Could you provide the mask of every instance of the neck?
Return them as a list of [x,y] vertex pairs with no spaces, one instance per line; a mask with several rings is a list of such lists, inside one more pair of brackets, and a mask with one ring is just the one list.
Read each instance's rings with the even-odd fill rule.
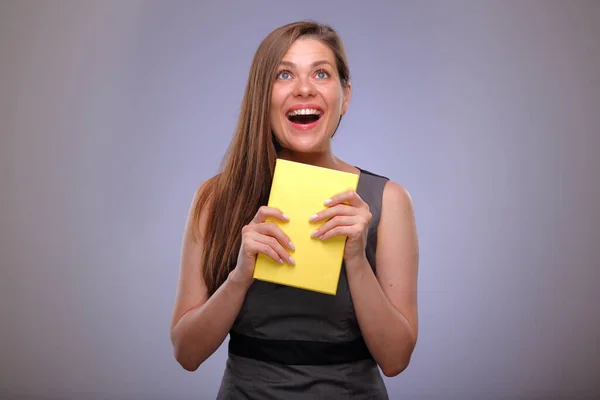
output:
[[335,169],[343,169],[341,161],[334,156],[331,152],[307,153],[303,153],[293,152],[286,149],[282,149],[279,154],[279,157],[283,159],[296,162],[313,165],[326,168]]

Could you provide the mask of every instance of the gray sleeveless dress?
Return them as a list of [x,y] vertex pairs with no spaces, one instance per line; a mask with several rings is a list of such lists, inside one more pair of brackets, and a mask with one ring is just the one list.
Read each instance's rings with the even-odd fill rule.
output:
[[[388,394],[378,367],[369,352],[362,337],[354,310],[344,266],[342,267],[337,294],[332,296],[256,280],[248,291],[245,301],[230,332],[229,352],[217,399],[222,400],[258,399],[262,400],[275,399],[293,400],[316,399],[368,399],[379,400],[388,399]],[[369,227],[366,253],[371,266],[375,269],[375,251],[377,243],[377,226],[379,222],[383,189],[387,178],[361,169],[357,191],[363,200],[369,204],[373,218]]]

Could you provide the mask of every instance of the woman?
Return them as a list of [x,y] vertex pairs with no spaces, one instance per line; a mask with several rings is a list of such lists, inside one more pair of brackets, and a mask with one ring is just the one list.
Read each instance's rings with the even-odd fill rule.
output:
[[[349,104],[351,93],[348,64],[341,40],[332,28],[312,22],[297,22],[280,27],[269,34],[259,46],[252,64],[236,132],[221,173],[201,185],[195,195],[185,228],[178,285],[171,329],[171,336],[176,359],[186,370],[195,371],[230,335],[229,356],[218,399],[308,399],[321,398],[384,399],[388,397],[379,369],[388,377],[397,375],[407,367],[417,340],[417,280],[418,244],[410,196],[404,188],[386,178],[355,167],[332,155],[331,141]],[[346,237],[343,267],[337,294],[332,296],[254,280],[253,271],[258,252],[293,265],[293,242],[274,224],[264,222],[267,217],[286,220],[285,211],[266,207],[275,162],[277,157],[359,174],[358,190],[336,194],[317,213],[315,221],[326,221],[314,236],[322,240],[341,235]]]

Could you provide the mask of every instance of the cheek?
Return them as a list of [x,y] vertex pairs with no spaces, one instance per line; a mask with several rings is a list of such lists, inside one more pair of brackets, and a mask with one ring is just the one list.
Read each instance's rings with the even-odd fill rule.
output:
[[282,116],[281,108],[282,110],[282,103],[277,98],[273,97],[270,106],[270,116],[273,121],[274,121],[278,119]]
[[277,136],[280,136],[282,133],[284,120],[283,122],[282,117],[280,109],[277,104],[272,102],[271,107],[269,114],[270,123],[272,132]]
[[343,114],[344,110],[343,109],[343,104],[341,100],[340,99],[336,99],[336,101],[330,103],[330,115],[331,119],[336,121],[336,124],[339,117],[339,116]]
[[272,102],[270,108],[270,113],[269,113],[272,123],[276,123],[278,122],[279,114],[279,109],[277,105],[277,104]]
[[332,108],[332,110],[336,113],[342,111],[343,103],[344,99],[343,97],[343,93],[341,90],[333,89],[329,92],[328,99],[329,97],[329,103]]

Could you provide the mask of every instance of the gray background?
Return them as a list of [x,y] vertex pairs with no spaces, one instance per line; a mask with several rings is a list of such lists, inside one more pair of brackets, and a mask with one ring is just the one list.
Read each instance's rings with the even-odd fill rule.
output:
[[496,398],[589,398],[599,395],[600,211],[600,1],[409,1],[356,5],[346,1],[210,3],[185,1],[13,1],[0,2],[0,162],[1,282],[0,394],[2,398],[149,399],[214,399],[225,362],[225,345],[195,373],[185,372],[174,359],[168,334],[178,268],[181,235],[190,200],[199,183],[215,173],[234,128],[251,58],[260,41],[272,28],[297,19],[312,18],[335,25],[347,45],[354,85],[353,101],[333,144],[337,155],[354,164],[384,174],[406,186],[413,196],[419,228],[421,256],[419,283],[420,338],[411,365],[401,376],[386,380],[392,399]]

